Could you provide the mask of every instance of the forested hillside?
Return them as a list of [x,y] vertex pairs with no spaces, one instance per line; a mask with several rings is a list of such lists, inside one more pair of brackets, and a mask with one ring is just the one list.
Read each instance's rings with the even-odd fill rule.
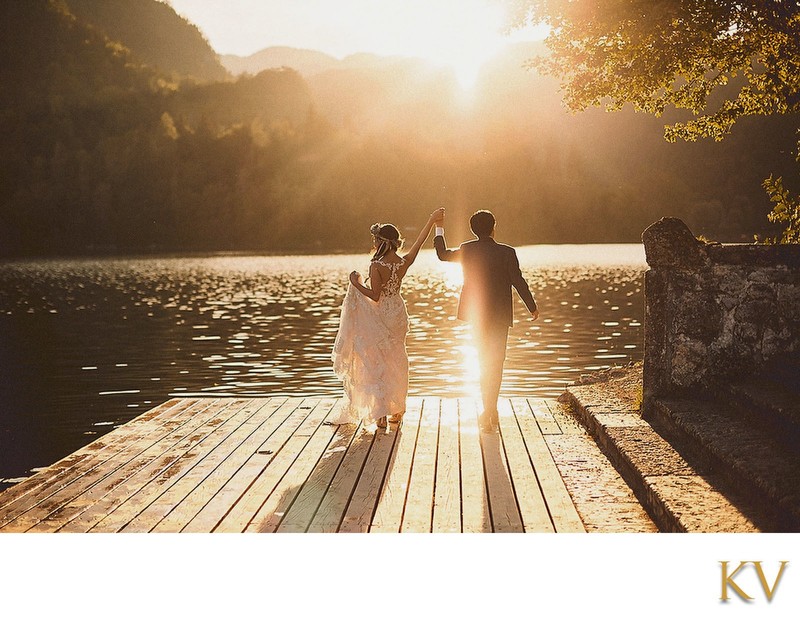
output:
[[134,0],[66,0],[67,7],[80,21],[98,28],[111,40],[120,42],[130,50],[133,59],[150,66],[162,73],[176,78],[191,77],[202,80],[224,80],[228,75],[214,51],[196,27],[177,15],[171,7],[161,2]]
[[2,70],[0,99],[1,179],[0,188],[0,250],[5,255],[108,251],[132,251],[270,247],[281,243],[264,218],[284,206],[272,198],[284,184],[279,175],[288,162],[326,130],[314,119],[306,83],[293,71],[271,71],[227,82],[174,81],[170,77],[138,62],[127,49],[75,17],[64,2],[31,1],[0,4]]
[[[522,63],[540,48],[522,44],[505,52],[484,68],[474,94],[464,94],[450,71],[417,60],[358,55],[331,65],[305,66],[303,70],[254,68],[246,75],[227,77],[199,31],[158,0],[28,0],[0,5],[0,255],[209,250],[349,250],[369,247],[368,225],[376,221],[393,221],[406,231],[415,230],[434,207],[447,206],[456,237],[466,236],[465,219],[475,208],[491,208],[499,217],[499,237],[515,243],[637,241],[646,225],[666,214],[683,217],[696,232],[717,240],[746,240],[774,228],[764,219],[771,205],[759,184],[771,173],[792,173],[796,118],[744,120],[724,143],[667,144],[662,137],[663,121],[626,111],[610,114],[597,110],[571,115],[564,112],[554,83],[522,69]],[[298,58],[321,61],[306,51]]]

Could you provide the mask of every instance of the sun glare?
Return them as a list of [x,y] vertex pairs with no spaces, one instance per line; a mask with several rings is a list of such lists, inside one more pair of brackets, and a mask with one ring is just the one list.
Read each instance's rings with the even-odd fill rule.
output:
[[499,48],[499,45],[493,47],[489,52],[485,49],[475,50],[461,49],[453,60],[445,62],[453,71],[460,87],[466,92],[471,92],[475,87],[482,67]]
[[[504,36],[502,30],[503,19],[501,14],[493,28],[486,32],[483,37],[468,39],[459,38],[452,46],[438,53],[438,60],[452,68],[461,88],[469,93],[475,86],[483,66],[496,55],[506,46],[513,42],[542,40],[547,36],[548,30],[544,25],[528,27]],[[487,25],[478,19],[478,24],[483,24],[484,30]],[[432,56],[433,61],[437,61],[437,56]]]
[[465,385],[474,384],[478,384],[480,380],[480,367],[478,359],[477,349],[470,338],[470,343],[455,347],[461,353],[462,359],[461,363],[463,372],[462,378]]
[[506,33],[507,19],[505,9],[500,3],[487,0],[461,0],[457,3],[443,1],[435,2],[427,1],[409,1],[394,5],[394,10],[388,10],[373,22],[365,22],[364,27],[376,34],[383,34],[381,44],[375,43],[376,53],[382,46],[387,53],[423,58],[437,65],[451,68],[464,93],[470,93],[475,86],[483,66],[512,42],[543,40],[549,30],[543,25],[532,25]]
[[460,265],[449,264],[442,267],[445,277],[446,288],[450,291],[459,291],[463,283],[463,273]]
[[505,21],[504,11],[501,6],[480,0],[467,0],[458,4],[443,2],[409,3],[404,5],[404,10],[395,16],[399,20],[408,22],[408,28],[400,29],[406,33],[413,33],[413,37],[399,38],[397,42],[404,54],[422,57],[435,64],[451,68],[462,89],[467,92],[473,89],[483,65],[500,51],[508,40],[502,32]]
[[364,0],[342,0],[333,4],[327,0],[306,0],[290,3],[279,0],[230,0],[222,4],[216,0],[168,0],[179,13],[196,23],[218,52],[224,54],[249,55],[270,46],[287,46],[317,50],[341,58],[354,53],[372,53],[380,55],[423,58],[437,65],[451,67],[463,91],[470,92],[474,87],[482,66],[506,45],[514,41],[542,39],[547,32],[537,26],[505,34],[506,16],[503,4],[494,0],[388,0],[380,2]]

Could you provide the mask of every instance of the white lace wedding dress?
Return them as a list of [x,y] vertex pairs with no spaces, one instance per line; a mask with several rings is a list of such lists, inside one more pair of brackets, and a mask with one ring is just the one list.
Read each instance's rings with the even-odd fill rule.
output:
[[390,277],[383,287],[378,302],[368,299],[350,283],[343,302],[339,328],[334,344],[332,355],[334,373],[344,384],[344,405],[341,416],[333,423],[355,423],[362,421],[370,423],[380,418],[405,413],[408,385],[408,358],[405,343],[408,330],[408,316],[405,303],[400,293],[401,269],[405,262],[391,263],[376,261],[390,270]]

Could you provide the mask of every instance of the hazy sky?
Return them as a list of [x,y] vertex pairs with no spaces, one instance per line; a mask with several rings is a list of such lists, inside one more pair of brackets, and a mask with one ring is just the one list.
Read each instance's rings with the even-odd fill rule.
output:
[[506,16],[499,0],[168,0],[176,11],[197,25],[218,53],[248,55],[269,46],[289,46],[319,50],[340,58],[355,52],[367,52],[425,57],[435,62],[452,65],[460,76],[466,79],[506,41],[541,38],[541,31],[516,32],[510,38],[502,34]]

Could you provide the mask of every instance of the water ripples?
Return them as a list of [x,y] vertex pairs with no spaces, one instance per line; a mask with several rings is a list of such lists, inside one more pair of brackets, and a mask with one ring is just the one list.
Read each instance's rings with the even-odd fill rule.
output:
[[[0,391],[4,404],[0,419],[3,443],[15,447],[3,455],[0,478],[49,463],[171,396],[340,395],[341,386],[331,370],[330,354],[350,270],[366,271],[368,255],[334,255],[330,256],[231,256],[73,260],[42,260],[0,264]],[[532,323],[518,299],[509,341],[503,395],[556,396],[580,374],[642,358],[644,256],[640,245],[614,246],[531,246],[518,249],[522,270],[535,294],[543,317]],[[468,327],[455,318],[460,282],[459,266],[438,262],[430,250],[422,253],[403,284],[409,315],[410,394],[456,396],[474,393],[477,386],[477,365]]]

